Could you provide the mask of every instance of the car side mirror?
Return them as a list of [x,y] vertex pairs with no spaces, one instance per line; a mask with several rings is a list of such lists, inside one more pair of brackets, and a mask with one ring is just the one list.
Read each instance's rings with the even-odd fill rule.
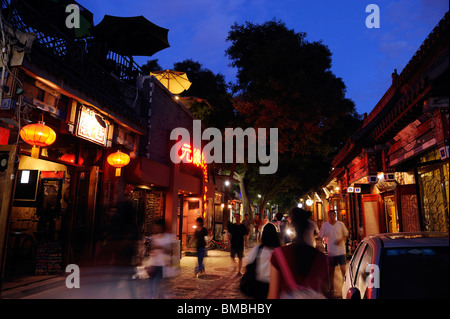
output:
[[348,289],[346,299],[361,299],[361,295],[359,289],[355,287],[352,287]]

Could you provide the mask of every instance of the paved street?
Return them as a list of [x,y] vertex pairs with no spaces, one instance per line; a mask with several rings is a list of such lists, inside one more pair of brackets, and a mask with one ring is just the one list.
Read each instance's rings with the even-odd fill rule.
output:
[[[2,293],[2,298],[49,299],[143,299],[149,298],[150,288],[148,279],[131,279],[136,269],[132,267],[120,267],[102,267],[80,268],[80,288],[68,289],[65,284],[65,276],[60,276],[29,285],[7,290]],[[208,252],[208,256],[205,260],[206,273],[198,278],[194,275],[194,268],[196,264],[196,256],[186,256],[181,259],[180,270],[176,277],[163,279],[158,298],[165,299],[241,299],[246,297],[238,290],[239,277],[234,269],[228,252],[215,250]]]
[[[104,266],[100,267],[80,267],[80,288],[67,288],[65,282],[65,275],[51,277],[42,281],[7,290],[2,292],[2,298],[9,299],[138,299],[148,299],[150,295],[150,287],[148,279],[131,279],[135,271],[135,267],[116,266]],[[246,299],[247,297],[241,293],[238,286],[240,279],[229,256],[229,252],[218,250],[210,250],[205,260],[206,273],[197,278],[194,274],[194,270],[197,260],[195,256],[185,256],[181,259],[179,272],[176,277],[163,279],[157,299]],[[335,284],[337,293],[341,288],[341,277],[338,270],[336,272]],[[341,297],[338,292],[335,297]]]

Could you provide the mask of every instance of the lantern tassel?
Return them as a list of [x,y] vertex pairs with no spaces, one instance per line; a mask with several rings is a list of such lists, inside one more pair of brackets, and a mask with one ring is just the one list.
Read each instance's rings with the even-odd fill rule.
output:
[[38,159],[40,154],[40,148],[35,146],[33,146],[31,152],[31,158]]
[[115,176],[121,176],[121,168],[116,168]]

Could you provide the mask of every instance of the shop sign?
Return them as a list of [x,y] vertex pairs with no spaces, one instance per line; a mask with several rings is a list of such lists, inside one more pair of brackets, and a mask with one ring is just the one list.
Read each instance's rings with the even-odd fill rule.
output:
[[9,137],[10,134],[10,130],[5,128],[0,127],[0,145],[8,145]]
[[101,145],[106,146],[109,124],[108,122],[104,120],[102,116],[90,109],[82,106],[80,110],[77,124],[76,135],[83,138],[93,142]]
[[193,163],[196,166],[201,168],[203,173],[203,177],[204,181],[208,182],[207,168],[207,164],[206,164],[204,156],[200,149],[194,148],[193,150],[190,144],[184,143],[182,147],[181,148],[181,155],[179,155],[180,159],[180,160],[184,160],[189,163]]
[[[184,161],[188,163],[191,163],[198,167],[202,169],[203,177],[203,182],[208,182],[208,176],[207,165],[205,161],[204,155],[201,150],[197,148],[192,148],[191,144],[184,143],[181,148],[181,156],[178,152],[180,160]],[[203,195],[202,197],[203,201],[203,212],[202,217],[205,217],[207,209],[207,199],[206,195],[208,190],[208,186],[204,186],[202,191]]]

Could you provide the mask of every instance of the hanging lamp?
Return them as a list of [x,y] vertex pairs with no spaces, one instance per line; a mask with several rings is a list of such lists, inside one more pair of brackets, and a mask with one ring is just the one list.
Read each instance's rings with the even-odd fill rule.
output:
[[[75,164],[75,154],[71,153],[66,153],[60,157],[60,160],[73,164]],[[82,157],[80,156],[79,155],[78,164],[81,165],[82,165],[84,161]]]
[[23,140],[28,144],[32,145],[31,158],[35,158],[35,159],[39,158],[40,151],[40,147],[48,146],[54,143],[56,139],[56,134],[54,130],[49,127],[44,124],[46,123],[42,122],[27,125],[23,127],[20,131],[20,135]]
[[107,158],[107,162],[112,166],[116,168],[115,176],[121,176],[121,167],[128,165],[130,161],[130,156],[118,150],[117,152],[110,154]]

